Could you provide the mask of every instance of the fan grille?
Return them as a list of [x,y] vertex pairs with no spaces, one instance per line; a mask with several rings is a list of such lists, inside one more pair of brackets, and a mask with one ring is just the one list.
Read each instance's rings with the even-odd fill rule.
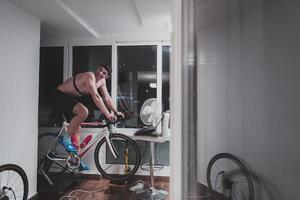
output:
[[156,125],[161,116],[162,108],[161,104],[158,102],[156,98],[150,98],[144,102],[140,111],[140,117],[142,122],[146,125]]

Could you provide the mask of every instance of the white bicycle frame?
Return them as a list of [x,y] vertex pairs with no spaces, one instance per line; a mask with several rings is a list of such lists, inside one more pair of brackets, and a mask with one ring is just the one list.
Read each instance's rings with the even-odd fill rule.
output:
[[[92,140],[91,144],[88,145],[77,155],[81,158],[92,146],[98,142],[104,137],[113,156],[117,159],[118,156],[115,149],[110,140],[110,136],[113,132],[109,130],[109,128],[108,127],[104,127],[102,131],[100,132],[104,134],[97,133],[95,138]],[[67,159],[65,158],[52,158],[48,155],[56,148],[57,143],[58,145],[59,138],[63,133],[67,132],[67,130],[69,123],[65,122],[64,122],[62,127],[59,133],[56,138],[51,145],[48,151],[47,152],[47,158],[55,162],[56,161],[64,161]],[[99,122],[90,122],[92,123],[87,122],[86,123],[82,123],[82,125],[91,125],[96,127],[97,125],[101,125],[101,123]],[[56,164],[60,165],[59,163]]]
[[[80,153],[79,155],[73,154],[73,156],[77,156],[80,159],[92,146],[98,142],[99,142],[104,136],[109,148],[115,159],[117,159],[118,156],[114,146],[113,145],[110,140],[110,135],[114,132],[107,126],[109,125],[105,126],[101,123],[99,122],[88,122],[86,123],[82,123],[82,125],[89,125],[97,127],[98,126],[103,127],[103,129],[101,132],[104,134],[97,133],[96,137],[92,140],[91,144],[86,146]],[[64,155],[68,157],[63,157],[63,155],[58,155],[54,154],[56,156],[52,157],[49,155],[54,151],[56,147],[59,142],[59,137],[64,133],[66,133],[69,125],[69,123],[63,121],[63,125],[61,129],[55,139],[50,146],[51,147],[47,150],[47,154],[46,157],[50,160],[54,162],[59,166],[63,168],[65,168],[66,167],[57,161],[67,161],[70,156],[71,155],[65,154]],[[53,185],[52,181],[45,171],[40,167],[39,167],[38,171],[43,175],[49,184],[49,185]],[[73,170],[68,167],[66,169],[71,172],[73,172]],[[68,153],[71,154],[72,156],[72,153]]]

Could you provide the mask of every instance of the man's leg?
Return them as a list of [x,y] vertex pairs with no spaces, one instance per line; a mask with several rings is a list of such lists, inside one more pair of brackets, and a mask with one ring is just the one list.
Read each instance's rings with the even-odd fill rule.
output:
[[[81,103],[79,103],[75,105],[73,109],[73,113],[76,115],[71,119],[69,126],[68,127],[68,133],[75,138],[76,141],[73,141],[73,146],[76,146],[77,150],[79,148],[80,140],[80,127],[81,123],[85,121],[88,116],[88,109]],[[84,163],[82,162],[84,161],[80,161],[80,170],[88,170],[90,169],[89,166]]]
[[68,127],[67,133],[63,138],[62,143],[65,148],[68,152],[77,152],[77,150],[73,145],[71,139],[73,137],[77,138],[79,135],[79,128],[82,122],[87,118],[88,114],[88,110],[83,104],[79,103],[77,103],[73,108],[73,110],[72,110],[75,115],[71,120]]
[[79,138],[79,131],[81,123],[85,121],[85,120],[88,116],[89,113],[87,108],[81,103],[78,103],[74,106],[73,111],[73,112],[75,115],[71,120],[68,127],[68,131],[69,135],[76,134]]
[[80,146],[79,144],[80,138],[80,126],[79,128],[75,130],[75,131],[71,136],[71,140],[74,147],[78,150]]

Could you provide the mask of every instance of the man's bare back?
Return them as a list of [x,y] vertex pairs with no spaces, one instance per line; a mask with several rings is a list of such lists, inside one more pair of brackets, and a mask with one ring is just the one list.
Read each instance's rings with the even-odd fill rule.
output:
[[[99,80],[97,80],[93,72],[84,72],[83,73],[77,74],[76,77],[75,76],[70,78],[60,85],[57,89],[64,93],[65,93],[72,96],[82,96],[75,88],[73,83],[75,78],[75,83],[77,87],[80,92],[86,95],[91,95],[91,91],[92,85],[90,84],[94,84],[95,88],[97,89],[105,85],[106,85],[105,79],[104,78]],[[96,80],[94,81],[89,81],[89,79]]]

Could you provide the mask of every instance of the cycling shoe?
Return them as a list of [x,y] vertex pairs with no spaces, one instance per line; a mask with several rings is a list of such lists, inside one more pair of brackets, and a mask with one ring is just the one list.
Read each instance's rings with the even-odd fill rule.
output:
[[80,163],[79,167],[80,171],[86,170],[90,170],[90,167],[81,160]]
[[59,143],[63,145],[66,151],[70,153],[77,153],[77,150],[76,149],[72,144],[70,136],[67,134],[65,135],[60,139]]

